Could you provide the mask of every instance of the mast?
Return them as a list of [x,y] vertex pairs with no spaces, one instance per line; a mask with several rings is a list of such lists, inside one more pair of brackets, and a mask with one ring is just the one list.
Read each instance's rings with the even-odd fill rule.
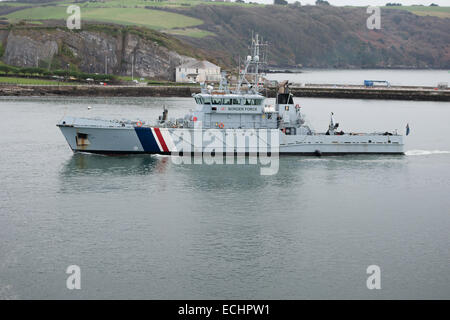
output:
[[[268,42],[264,43],[261,37],[261,41],[258,34],[252,35],[252,39],[251,46],[249,49],[250,54],[246,57],[244,69],[241,71],[239,67],[239,79],[236,90],[237,93],[240,93],[242,84],[245,83],[257,94],[259,90],[259,79],[262,74],[260,71],[260,66],[267,65],[267,54]],[[246,77],[248,75],[252,79],[253,83],[250,83]]]

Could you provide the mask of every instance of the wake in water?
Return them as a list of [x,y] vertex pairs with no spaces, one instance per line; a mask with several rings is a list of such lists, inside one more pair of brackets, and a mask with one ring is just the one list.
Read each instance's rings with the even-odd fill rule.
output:
[[408,156],[424,155],[441,154],[450,154],[450,151],[436,150],[410,150],[405,152],[405,154]]

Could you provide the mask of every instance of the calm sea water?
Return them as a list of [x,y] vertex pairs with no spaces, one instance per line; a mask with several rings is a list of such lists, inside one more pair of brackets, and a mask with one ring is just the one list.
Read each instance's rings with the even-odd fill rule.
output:
[[[449,103],[315,99],[297,99],[313,128],[325,130],[331,110],[344,130],[362,131],[403,129],[409,121],[411,133],[406,140],[408,153],[404,156],[352,156],[313,158],[303,157],[281,157],[278,175],[261,176],[257,165],[175,165],[168,156],[126,156],[112,157],[72,153],[55,124],[65,113],[80,116],[155,119],[165,103],[171,116],[180,116],[194,106],[191,99],[121,98],[109,99],[75,98],[0,98],[0,298],[38,299],[125,298],[173,299],[248,298],[292,299],[309,298],[358,298],[369,299],[450,298],[450,172]],[[66,267],[77,264],[81,269],[81,290],[66,290]],[[374,264],[381,267],[381,290],[368,290],[366,268]]]
[[357,70],[316,69],[303,69],[302,73],[288,74],[280,73],[267,75],[269,79],[281,81],[288,80],[297,83],[308,84],[306,83],[317,84],[342,84],[363,85],[364,80],[382,80],[389,81],[391,85],[410,86],[436,86],[442,82],[450,84],[450,70],[381,70],[377,69]]

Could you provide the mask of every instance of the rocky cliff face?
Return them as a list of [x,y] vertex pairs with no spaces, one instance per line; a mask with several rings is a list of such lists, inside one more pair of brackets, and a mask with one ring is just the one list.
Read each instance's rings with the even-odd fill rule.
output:
[[77,68],[81,71],[92,73],[104,73],[124,75],[131,75],[133,67],[135,77],[147,77],[161,79],[174,80],[175,66],[193,59],[168,48],[151,39],[129,32],[112,32],[95,30],[74,32],[61,28],[27,28],[19,29],[2,30],[0,38],[5,49],[2,59],[6,64],[24,67],[50,67],[58,69]]
[[39,59],[43,59],[54,56],[58,51],[58,44],[56,41],[48,39],[36,39],[20,34],[15,34],[11,31],[6,38],[7,46],[4,54],[3,61],[11,65],[28,67],[37,66],[39,62]]

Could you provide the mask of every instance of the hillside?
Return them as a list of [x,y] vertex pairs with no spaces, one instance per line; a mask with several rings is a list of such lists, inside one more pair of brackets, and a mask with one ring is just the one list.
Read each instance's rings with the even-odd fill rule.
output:
[[[370,30],[366,29],[366,8],[321,6],[281,6],[231,3],[214,3],[197,0],[152,1],[148,0],[105,0],[101,1],[77,1],[81,8],[83,27],[100,22],[129,26],[138,26],[143,30],[156,30],[166,34],[167,41],[175,43],[177,37],[179,45],[176,50],[178,54],[192,56],[199,52],[203,55],[227,68],[236,65],[239,55],[246,56],[246,47],[252,31],[259,32],[270,44],[270,64],[274,66],[336,67],[345,68],[450,68],[450,36],[448,32],[450,28],[450,8],[416,6],[387,8],[382,8],[382,30]],[[52,1],[29,0],[25,2],[0,3],[0,21],[3,25],[12,24],[16,25],[23,24],[39,26],[63,26],[68,4],[75,1]]]
[[301,65],[311,67],[342,67],[371,68],[375,67],[444,68],[450,68],[450,19],[427,16],[419,16],[404,10],[382,9],[382,30],[367,30],[366,25],[367,14],[365,8],[352,8],[321,6],[304,6],[300,7],[268,6],[249,8],[199,5],[194,8],[165,9],[182,14],[203,19],[204,23],[199,28],[215,34],[217,36],[198,39],[183,36],[184,41],[200,48],[214,48],[216,55],[221,56],[225,59],[232,54],[245,54],[246,41],[253,30],[259,32],[270,44],[270,62],[274,65]]

